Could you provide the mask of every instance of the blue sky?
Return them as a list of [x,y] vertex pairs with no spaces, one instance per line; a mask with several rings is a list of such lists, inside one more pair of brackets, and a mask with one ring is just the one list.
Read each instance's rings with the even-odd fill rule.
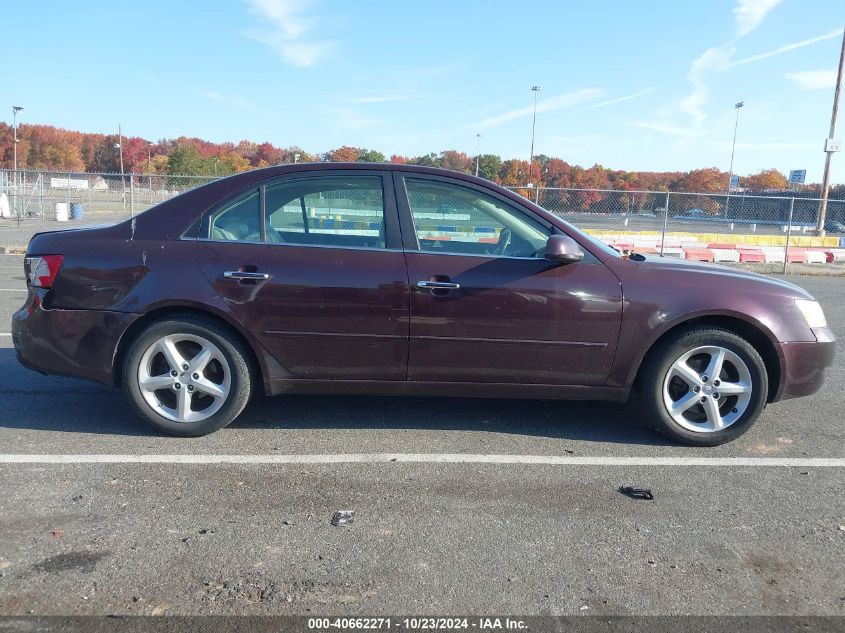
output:
[[[535,151],[560,157],[572,163],[635,170],[683,170],[707,166],[729,167],[735,102],[742,101],[734,171],[743,174],[774,166],[783,171],[806,168],[809,180],[820,181],[844,17],[841,0],[735,0],[624,2],[427,0],[423,3],[379,0],[221,0],[213,2],[147,0],[134,3],[26,1],[6,5],[2,38],[4,118],[11,121],[10,104],[25,106],[19,120],[95,132],[114,131],[121,122],[125,133],[152,139],[189,135],[216,141],[248,139],[320,152],[347,144],[411,156],[453,148],[474,154],[479,132],[481,151],[527,159],[530,149],[532,85],[541,85]],[[845,182],[845,155],[834,156],[833,182]],[[845,119],[837,136],[845,138]]]

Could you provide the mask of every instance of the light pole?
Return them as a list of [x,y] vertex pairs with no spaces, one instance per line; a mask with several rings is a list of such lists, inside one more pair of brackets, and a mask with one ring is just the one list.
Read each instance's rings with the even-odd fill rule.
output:
[[17,145],[19,141],[17,134],[17,126],[16,121],[17,113],[23,109],[23,107],[12,105],[13,115],[13,187],[12,191],[13,201],[13,208],[17,209],[17,192],[18,184],[17,161]]
[[728,187],[728,194],[730,194],[731,183],[733,175],[733,168],[738,125],[739,114],[739,110],[744,106],[744,102],[739,102],[735,104],[736,115],[733,139],[731,156],[729,172]]
[[536,118],[537,104],[538,94],[541,89],[539,85],[534,85],[531,89],[534,93],[534,104],[532,124],[531,149],[529,164],[529,172],[528,177],[531,178],[531,168],[533,167],[534,147],[535,136]]
[[480,143],[481,133],[476,133],[477,141],[476,163],[475,168],[475,176],[478,177],[479,175],[479,170],[480,148]]
[[17,169],[17,145],[19,141],[17,134],[17,126],[16,121],[17,113],[23,110],[22,106],[12,106],[13,114],[13,147],[14,145],[13,154],[13,169],[16,173]]
[[[830,167],[832,155],[834,150],[826,143],[825,151],[826,155],[822,187],[822,196],[820,207],[817,228],[818,235],[824,236],[826,232],[824,228],[825,224],[829,191]],[[839,101],[843,72],[843,65],[845,65],[845,33],[843,33],[843,39],[835,88],[830,129],[828,137],[829,142],[833,140],[835,135]]]
[[736,114],[731,156],[727,189],[727,194],[725,210],[725,218],[729,217],[731,185],[733,178],[733,168],[735,152],[735,147],[737,134],[739,114],[740,109],[744,106],[744,102],[737,102],[735,105]]

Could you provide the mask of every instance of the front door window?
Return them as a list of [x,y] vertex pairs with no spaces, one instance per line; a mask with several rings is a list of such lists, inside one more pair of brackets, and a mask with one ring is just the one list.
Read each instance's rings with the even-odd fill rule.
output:
[[417,234],[420,250],[441,253],[491,255],[518,257],[541,257],[550,231],[498,199],[474,189],[440,181],[410,178],[405,178],[406,191]]

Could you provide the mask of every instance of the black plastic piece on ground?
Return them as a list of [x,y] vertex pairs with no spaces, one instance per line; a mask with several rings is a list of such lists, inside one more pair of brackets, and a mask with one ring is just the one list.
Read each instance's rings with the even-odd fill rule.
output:
[[631,487],[633,486],[624,486],[619,488],[619,491],[623,494],[634,499],[649,500],[653,500],[654,497],[650,489]]

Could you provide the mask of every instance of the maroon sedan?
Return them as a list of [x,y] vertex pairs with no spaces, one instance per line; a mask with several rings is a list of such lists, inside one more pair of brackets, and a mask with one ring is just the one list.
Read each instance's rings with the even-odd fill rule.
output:
[[816,393],[834,356],[834,339],[819,305],[806,291],[782,281],[710,265],[649,256],[623,256],[514,193],[472,176],[429,168],[380,164],[300,164],[242,173],[195,189],[115,226],[37,234],[29,245],[25,263],[29,290],[25,305],[13,316],[12,334],[20,362],[37,371],[75,376],[125,388],[138,414],[160,429],[180,435],[205,435],[234,421],[258,387],[270,395],[289,393],[397,394],[578,399],[626,401],[633,392],[652,426],[683,443],[712,446],[744,434],[769,402]]

